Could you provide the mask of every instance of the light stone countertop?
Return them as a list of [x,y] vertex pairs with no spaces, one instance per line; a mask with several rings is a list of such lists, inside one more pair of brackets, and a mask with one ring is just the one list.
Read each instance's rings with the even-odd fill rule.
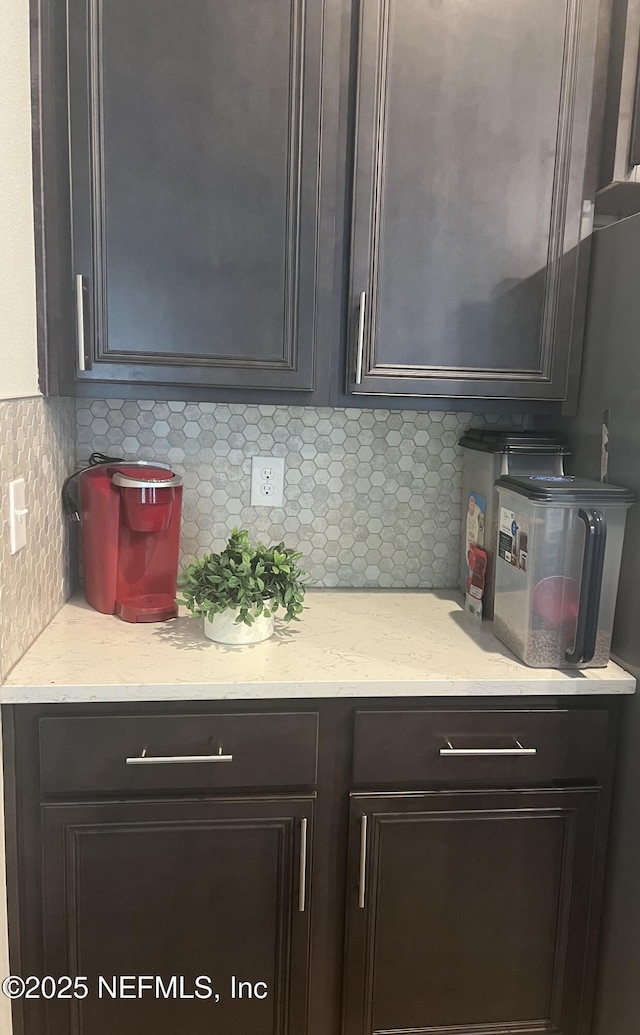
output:
[[493,636],[490,623],[477,623],[462,609],[458,595],[451,592],[375,590],[317,590],[307,591],[308,608],[300,623],[278,623],[272,639],[247,647],[216,646],[205,638],[199,621],[187,616],[161,624],[128,624],[115,617],[96,613],[79,597],[66,604],[0,687],[0,703],[26,703],[349,697],[633,694],[636,680],[612,661],[606,668],[560,671],[528,668]]

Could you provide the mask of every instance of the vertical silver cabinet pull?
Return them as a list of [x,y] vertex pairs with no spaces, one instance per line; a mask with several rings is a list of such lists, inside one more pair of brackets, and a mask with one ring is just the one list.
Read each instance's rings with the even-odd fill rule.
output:
[[357,340],[356,368],[355,377],[355,381],[356,385],[360,385],[362,381],[363,360],[365,325],[366,301],[366,292],[362,291],[360,295],[359,302],[359,310]]
[[593,230],[595,210],[595,202],[589,199],[584,199],[582,207],[582,214],[580,232],[580,241],[584,240],[592,234]]
[[301,820],[300,833],[299,875],[299,885],[298,908],[299,912],[304,912],[306,907],[306,880],[307,858],[307,841],[308,819],[303,817]]
[[85,345],[84,299],[83,275],[76,275],[75,280],[76,323],[77,353],[78,370],[81,372],[86,372]]
[[368,818],[366,814],[361,815],[360,840],[360,856],[359,879],[359,884],[358,905],[361,909],[365,907],[366,864],[367,858],[367,828]]

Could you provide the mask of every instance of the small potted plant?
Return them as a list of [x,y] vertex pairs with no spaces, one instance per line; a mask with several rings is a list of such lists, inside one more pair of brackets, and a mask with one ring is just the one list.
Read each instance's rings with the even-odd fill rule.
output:
[[256,643],[268,638],[274,632],[274,614],[282,608],[284,621],[297,621],[303,609],[304,589],[304,573],[297,563],[302,555],[280,543],[267,548],[260,543],[252,547],[247,531],[234,528],[227,545],[220,554],[207,554],[185,567],[178,581],[183,597],[177,602],[183,605],[195,616],[202,615],[205,635],[216,642],[236,645]]

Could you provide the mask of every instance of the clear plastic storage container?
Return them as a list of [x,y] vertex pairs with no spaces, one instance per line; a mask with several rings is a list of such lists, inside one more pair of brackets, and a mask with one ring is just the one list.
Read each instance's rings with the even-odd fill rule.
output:
[[529,666],[551,668],[605,666],[609,657],[627,508],[635,501],[631,492],[621,487],[570,477],[529,476],[520,478],[506,476],[498,480],[499,509],[496,548],[494,633]]
[[494,590],[494,560],[493,553],[497,530],[498,500],[495,483],[502,474],[515,476],[533,474],[562,475],[564,457],[569,451],[555,438],[534,432],[513,431],[509,432],[492,429],[469,429],[459,441],[463,451],[461,553],[460,588],[464,594],[469,573],[468,559],[469,547],[473,543],[485,550],[487,557],[483,602],[483,617],[491,618],[493,614]]

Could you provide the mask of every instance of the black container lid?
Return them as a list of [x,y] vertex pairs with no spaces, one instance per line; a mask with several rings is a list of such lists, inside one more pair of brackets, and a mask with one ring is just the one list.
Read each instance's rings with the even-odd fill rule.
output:
[[533,431],[507,431],[492,429],[480,429],[470,428],[459,440],[460,446],[478,451],[501,454],[512,453],[526,454],[569,455],[569,450],[554,437]]
[[619,504],[628,505],[635,502],[634,494],[628,489],[616,485],[570,476],[545,476],[541,475],[523,476],[507,476],[499,477],[495,484],[497,488],[508,489],[533,501],[539,502],[597,504],[615,505]]

